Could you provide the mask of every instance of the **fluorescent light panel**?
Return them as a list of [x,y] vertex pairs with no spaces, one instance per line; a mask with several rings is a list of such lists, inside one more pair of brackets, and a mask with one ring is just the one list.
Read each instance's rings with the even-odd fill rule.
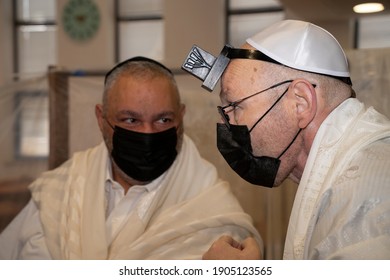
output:
[[382,3],[361,3],[363,4],[359,4],[353,7],[354,12],[357,13],[372,13],[379,12],[384,10],[384,7]]

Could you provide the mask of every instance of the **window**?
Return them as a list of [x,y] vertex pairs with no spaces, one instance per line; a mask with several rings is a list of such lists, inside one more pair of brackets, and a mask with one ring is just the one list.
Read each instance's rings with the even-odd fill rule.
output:
[[117,61],[122,61],[130,57],[140,55],[149,57],[159,61],[163,60],[164,52],[164,41],[163,0],[134,0],[130,1],[126,0],[116,0],[117,26],[117,35],[118,39],[117,54]]
[[[49,116],[47,83],[41,83],[45,78],[48,66],[56,64],[57,53],[56,50],[56,0],[15,0],[13,4],[14,32],[14,65],[15,79],[20,82],[15,86],[14,101],[16,117],[14,126],[15,144],[15,158],[47,158],[49,151]],[[38,82],[33,82],[35,78]]]
[[16,154],[17,158],[35,158],[40,157],[44,158],[48,156],[49,150],[49,144],[48,142],[49,136],[48,97],[46,92],[38,91],[36,92],[31,91],[27,92],[17,92],[15,103],[16,104],[15,109],[17,113],[17,118],[15,132],[16,130]]
[[357,47],[362,49],[371,48],[375,48],[390,47],[390,15],[377,15],[371,16],[361,17],[358,21],[358,30]]
[[244,0],[228,0],[228,11],[227,20],[228,18],[227,42],[233,46],[238,47],[244,43],[246,39],[259,31],[261,27],[265,27],[277,21],[284,19],[285,15],[282,7],[278,0],[264,0],[260,1]]
[[47,71],[48,65],[56,65],[56,26],[55,22],[56,12],[56,0],[16,0],[14,4],[15,47],[16,52],[14,64],[14,72],[20,75],[35,73],[43,73]]

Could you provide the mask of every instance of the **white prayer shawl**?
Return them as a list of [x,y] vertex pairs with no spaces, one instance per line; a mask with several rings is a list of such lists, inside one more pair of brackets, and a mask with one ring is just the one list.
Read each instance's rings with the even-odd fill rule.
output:
[[284,259],[390,259],[390,123],[388,119],[371,108],[366,110],[361,102],[355,99],[348,99],[331,113],[321,126],[315,138],[297,191],[289,223],[284,254]]
[[262,240],[253,225],[250,216],[245,214],[226,182],[219,179],[215,167],[201,158],[192,141],[184,134],[183,146],[174,163],[165,174],[161,184],[155,191],[150,201],[143,202],[132,211],[119,234],[108,245],[105,228],[105,197],[104,193],[105,173],[108,156],[106,146],[102,144],[85,152],[76,153],[72,159],[54,171],[49,171],[31,186],[32,196],[39,209],[47,246],[53,259],[200,259],[202,255],[209,247],[213,241],[223,234],[230,234],[240,240],[253,235],[262,247]]

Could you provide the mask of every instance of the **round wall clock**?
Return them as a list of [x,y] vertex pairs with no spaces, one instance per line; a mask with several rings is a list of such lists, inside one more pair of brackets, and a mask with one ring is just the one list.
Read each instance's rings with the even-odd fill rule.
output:
[[65,32],[73,39],[80,41],[84,41],[93,37],[96,33],[99,27],[100,23],[100,15],[99,10],[97,6],[93,0],[69,0],[63,9],[62,20]]

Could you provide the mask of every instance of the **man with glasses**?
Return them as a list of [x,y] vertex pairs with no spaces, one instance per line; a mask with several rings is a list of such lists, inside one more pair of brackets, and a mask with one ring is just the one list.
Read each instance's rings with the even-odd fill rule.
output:
[[242,209],[226,181],[220,179],[214,166],[202,158],[191,139],[184,133],[183,122],[186,107],[181,103],[177,84],[171,71],[159,62],[143,57],[134,57],[119,64],[106,74],[104,85],[103,103],[96,105],[96,116],[104,141],[98,146],[76,154],[59,168],[45,173],[30,186],[32,200],[0,235],[0,259],[200,259],[215,239],[227,232],[241,240],[253,235],[251,240],[261,246],[261,238],[252,224],[251,218]]
[[[337,40],[326,30],[307,22],[292,20],[286,20],[274,24],[248,39],[239,50],[226,45],[217,59],[195,45],[183,65],[184,69],[204,81],[203,87],[211,91],[221,76],[221,106],[217,107],[223,121],[217,124],[217,147],[232,169],[248,182],[270,188],[278,186],[288,177],[299,184],[288,227],[283,259],[390,259],[390,121],[372,108],[365,108],[364,104],[355,98],[346,57]],[[219,238],[204,255],[204,259],[249,259],[257,257],[254,249],[226,235]]]

